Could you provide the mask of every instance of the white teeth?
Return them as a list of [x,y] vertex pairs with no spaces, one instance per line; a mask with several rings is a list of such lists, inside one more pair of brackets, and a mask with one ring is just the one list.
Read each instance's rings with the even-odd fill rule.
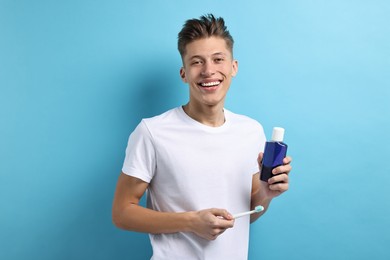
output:
[[220,82],[218,81],[214,81],[216,82],[201,83],[201,86],[206,87],[215,86],[220,84]]

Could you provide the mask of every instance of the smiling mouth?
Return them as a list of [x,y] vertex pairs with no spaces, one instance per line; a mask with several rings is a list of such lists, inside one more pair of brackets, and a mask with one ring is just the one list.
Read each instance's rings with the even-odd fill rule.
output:
[[206,82],[202,83],[198,83],[198,85],[205,88],[209,88],[218,86],[221,82],[222,81],[217,80],[219,81]]

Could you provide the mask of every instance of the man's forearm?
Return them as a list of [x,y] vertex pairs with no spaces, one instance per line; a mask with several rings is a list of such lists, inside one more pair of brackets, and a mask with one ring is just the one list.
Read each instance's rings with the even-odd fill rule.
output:
[[193,212],[173,213],[161,212],[155,211],[135,204],[131,204],[123,209],[119,213],[119,211],[113,213],[113,221],[116,226],[122,229],[139,232],[150,233],[154,234],[183,232],[190,231],[190,229],[193,217],[192,218]]
[[253,175],[252,189],[251,198],[251,209],[253,210],[256,206],[260,205],[264,207],[264,210],[258,213],[251,214],[250,221],[252,223],[255,221],[264,214],[268,209],[272,199],[267,197],[265,192],[262,189],[260,183],[260,177],[259,173]]

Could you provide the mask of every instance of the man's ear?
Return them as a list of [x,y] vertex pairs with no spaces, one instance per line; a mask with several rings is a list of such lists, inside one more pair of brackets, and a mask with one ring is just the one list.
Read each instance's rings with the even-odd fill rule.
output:
[[185,72],[185,71],[184,67],[181,67],[180,72],[180,76],[183,82],[186,83],[187,83]]
[[238,72],[238,62],[237,60],[233,60],[233,62],[232,67],[233,65],[232,72],[232,77],[236,76]]

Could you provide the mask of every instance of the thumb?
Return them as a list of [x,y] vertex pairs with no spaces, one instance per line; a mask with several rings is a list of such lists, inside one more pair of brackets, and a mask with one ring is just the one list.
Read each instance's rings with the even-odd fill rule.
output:
[[233,216],[226,210],[224,209],[220,209],[214,208],[210,211],[214,216],[221,217],[222,217],[227,220],[233,220]]
[[258,159],[257,160],[259,165],[263,164],[262,163],[264,153],[262,152],[260,152],[258,156]]

